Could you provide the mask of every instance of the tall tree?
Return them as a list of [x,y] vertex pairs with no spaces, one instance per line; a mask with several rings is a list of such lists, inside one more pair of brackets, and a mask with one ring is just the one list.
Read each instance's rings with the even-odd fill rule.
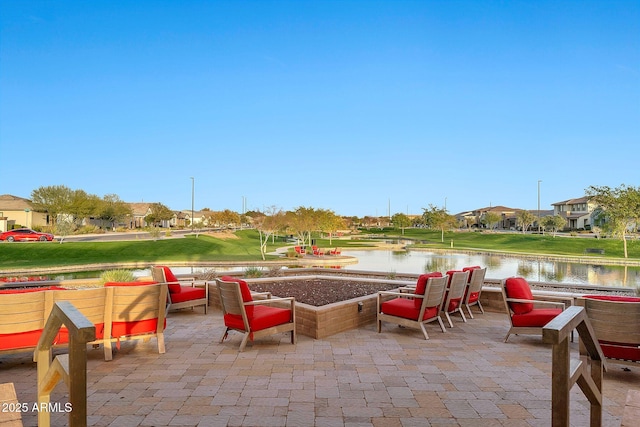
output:
[[494,212],[486,212],[483,217],[482,222],[486,224],[489,229],[493,229],[500,221],[502,219],[501,215],[498,214]]
[[441,232],[441,242],[444,242],[444,230],[456,227],[456,221],[455,217],[447,213],[446,209],[437,207],[431,204],[430,203],[429,208],[423,208],[423,215],[422,215],[424,223],[427,227],[434,229],[439,229]]
[[268,239],[286,228],[286,217],[283,211],[273,206],[268,208],[266,213],[262,215],[252,215],[255,228],[258,229],[260,241],[260,250],[263,261],[266,254]]
[[72,202],[73,194],[73,190],[63,185],[59,185],[57,186],[44,186],[32,191],[31,199],[33,206],[36,211],[47,212],[49,216],[49,223],[54,225],[57,223],[58,215],[68,213]]
[[103,221],[109,222],[111,227],[115,228],[116,224],[123,221],[128,216],[132,216],[132,209],[129,204],[123,201],[115,194],[106,194],[100,202],[96,213],[98,218],[99,218]]
[[69,207],[66,213],[71,214],[71,219],[76,226],[81,226],[84,219],[96,215],[100,200],[98,196],[88,194],[83,190],[76,190],[71,193],[71,198]]
[[522,228],[522,234],[536,221],[536,216],[532,213],[525,210],[521,210],[516,213],[516,224]]
[[547,216],[542,219],[542,225],[546,228],[550,228],[553,233],[553,237],[555,237],[558,230],[562,229],[566,224],[567,222],[565,218],[559,215],[555,215],[553,216]]
[[392,221],[394,226],[400,228],[401,230],[401,234],[404,235],[405,228],[410,226],[411,225],[411,221],[409,217],[405,214],[403,213],[397,213],[392,216]]
[[161,225],[162,221],[168,221],[173,217],[174,213],[166,206],[161,203],[154,203],[150,205],[151,212],[145,218],[146,223],[151,223],[155,227]]
[[332,211],[331,210],[319,209],[317,213],[318,225],[320,231],[329,234],[329,243],[331,246],[332,242],[333,233],[340,229],[345,228],[345,223],[343,219]]
[[613,189],[607,186],[591,186],[586,189],[586,195],[590,197],[590,201],[598,205],[601,210],[599,217],[600,220],[604,221],[603,228],[613,236],[621,238],[623,242],[624,252],[625,258],[628,258],[627,242],[626,238],[628,233],[637,229],[640,223],[640,187],[629,186],[622,184],[621,186]]

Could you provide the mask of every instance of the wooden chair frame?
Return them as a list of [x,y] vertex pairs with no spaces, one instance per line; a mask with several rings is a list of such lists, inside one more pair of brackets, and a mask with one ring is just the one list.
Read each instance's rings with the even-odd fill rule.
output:
[[[410,328],[420,329],[427,341],[429,338],[425,325],[436,320],[444,334],[446,330],[440,314],[440,307],[444,298],[448,278],[446,277],[432,277],[427,280],[424,296],[417,294],[398,291],[379,291],[377,298],[377,329],[379,334],[382,329],[382,321],[387,322]],[[389,299],[389,297],[420,298],[422,302],[418,317],[414,320],[387,314],[381,312],[381,307],[384,299]],[[424,316],[425,310],[429,307],[437,307],[438,307],[436,316],[422,320]]]
[[512,319],[512,314],[513,314],[509,305],[510,302],[517,303],[532,303],[536,306],[542,305],[551,308],[558,308],[565,309],[565,304],[560,302],[547,301],[510,298],[507,297],[505,288],[506,280],[508,279],[503,279],[501,283],[501,290],[505,307],[505,311],[508,317],[511,326],[504,339],[505,344],[511,334],[540,335],[542,336],[543,329],[543,325],[539,327],[521,327],[513,326]]
[[[471,319],[474,319],[473,314],[471,310],[471,306],[477,305],[480,310],[482,314],[484,314],[484,310],[480,301],[480,296],[484,283],[484,279],[486,275],[486,268],[476,269],[471,270],[471,273],[465,299],[464,304],[468,312]],[[473,302],[469,302],[471,295],[477,292],[478,294],[478,299]]]
[[151,270],[153,280],[160,283],[165,283],[169,285],[177,284],[181,286],[202,287],[205,289],[205,297],[176,303],[171,300],[171,292],[168,293],[169,303],[168,311],[174,311],[186,308],[194,308],[199,306],[203,306],[205,315],[207,313],[208,305],[208,282],[204,281],[196,281],[195,278],[187,278],[183,280],[178,279],[178,282],[168,282],[166,278],[164,268],[155,265]]
[[[451,329],[453,325],[450,315],[458,312],[461,316],[462,320],[466,323],[466,318],[462,309],[464,301],[463,300],[468,285],[469,271],[457,272],[452,273],[450,282],[448,286],[448,293],[446,294],[446,298],[442,306],[442,308]],[[458,305],[454,310],[449,311],[450,302],[456,299],[461,299]],[[449,277],[445,274],[445,278],[449,279]]]
[[[280,333],[287,332],[291,332],[291,343],[295,345],[296,339],[295,297],[274,298],[255,300],[248,302],[243,301],[239,283],[235,282],[229,282],[216,279],[223,315],[230,314],[242,316],[244,328],[240,329],[232,328],[225,325],[225,330],[220,340],[221,344],[228,336],[229,331],[235,330],[243,335],[239,351],[243,351],[248,341]],[[282,308],[283,305],[288,307],[291,311],[291,320],[288,322],[257,331],[251,330],[249,321],[245,307],[252,305],[267,305],[269,304],[277,305]]]

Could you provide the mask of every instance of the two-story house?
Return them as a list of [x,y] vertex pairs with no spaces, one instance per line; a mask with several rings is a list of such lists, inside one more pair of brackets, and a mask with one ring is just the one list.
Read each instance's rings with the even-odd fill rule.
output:
[[554,203],[552,205],[554,208],[554,215],[559,215],[565,218],[567,222],[565,229],[574,230],[589,230],[594,225],[597,205],[590,202],[590,198],[585,196],[585,197],[576,198]]

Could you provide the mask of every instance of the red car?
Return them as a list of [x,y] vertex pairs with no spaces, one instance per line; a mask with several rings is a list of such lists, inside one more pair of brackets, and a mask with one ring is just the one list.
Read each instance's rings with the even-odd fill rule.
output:
[[9,242],[18,241],[51,241],[54,239],[54,235],[49,233],[45,233],[37,232],[33,230],[25,228],[15,229],[0,233],[0,242],[5,240]]

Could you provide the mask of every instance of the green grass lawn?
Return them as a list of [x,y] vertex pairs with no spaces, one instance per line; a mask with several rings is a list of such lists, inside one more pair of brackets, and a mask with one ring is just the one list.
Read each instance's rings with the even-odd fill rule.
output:
[[[254,230],[243,230],[236,233],[238,239],[220,239],[206,235],[172,239],[119,241],[115,242],[75,242],[67,241],[62,244],[49,242],[21,243],[0,243],[0,269],[28,268],[109,263],[144,262],[153,263],[177,261],[185,262],[220,261],[261,261],[258,233]],[[453,251],[465,249],[568,256],[596,256],[584,254],[586,248],[604,249],[606,258],[623,258],[622,240],[568,237],[553,237],[549,235],[536,235],[513,233],[447,232],[442,243],[440,232],[418,229],[408,229],[403,236],[399,230],[378,230],[374,234],[387,238],[414,238],[414,248],[450,249],[453,240]],[[344,250],[371,247],[377,239],[342,240],[336,239],[330,240],[317,238],[315,243],[322,248],[340,247]],[[629,259],[640,259],[640,243],[637,239],[628,241]],[[279,247],[289,245],[281,239],[267,246],[269,252]],[[266,259],[277,259],[273,255]]]

